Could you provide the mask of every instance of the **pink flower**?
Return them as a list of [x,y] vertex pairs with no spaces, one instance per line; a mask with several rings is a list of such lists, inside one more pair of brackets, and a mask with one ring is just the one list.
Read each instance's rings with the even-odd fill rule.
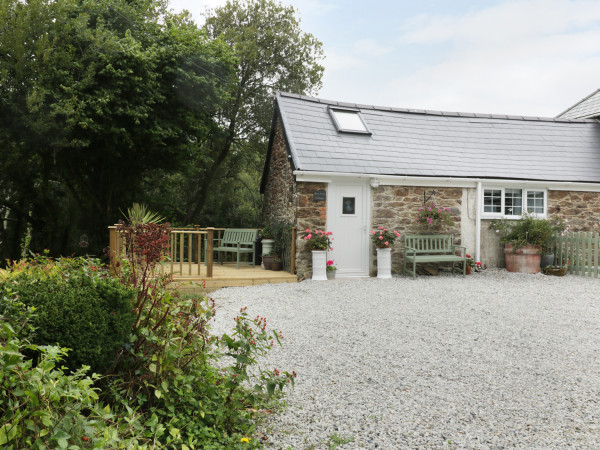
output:
[[467,254],[466,255],[467,258],[471,258],[471,255]]
[[327,232],[327,235],[331,235],[334,233],[330,232]]
[[378,229],[381,230],[384,228],[381,226],[379,226]]
[[389,246],[389,242],[387,240],[384,244],[387,246],[388,244]]
[[375,231],[370,232],[373,234],[371,235],[375,235]]
[[327,266],[332,266],[334,263],[334,261],[332,260],[328,260],[326,263]]
[[384,228],[383,230],[384,232],[388,230]]
[[481,262],[477,262],[476,265],[480,267],[482,264]]
[[379,239],[382,240],[383,240],[383,236],[379,236]]
[[306,233],[310,233],[312,231],[310,229],[306,229],[305,231]]

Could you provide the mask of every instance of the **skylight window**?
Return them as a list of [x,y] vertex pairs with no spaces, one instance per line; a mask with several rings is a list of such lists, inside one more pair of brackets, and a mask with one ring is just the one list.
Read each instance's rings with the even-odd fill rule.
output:
[[371,134],[361,116],[359,110],[345,109],[338,109],[330,108],[330,112],[334,122],[338,131],[343,132]]

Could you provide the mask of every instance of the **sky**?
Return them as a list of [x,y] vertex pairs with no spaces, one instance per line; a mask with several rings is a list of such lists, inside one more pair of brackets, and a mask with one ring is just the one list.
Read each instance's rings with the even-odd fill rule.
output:
[[[600,87],[600,0],[329,0],[283,0],[282,3],[295,6],[302,30],[313,35],[322,42],[325,55],[323,85],[317,97],[325,99],[384,106],[466,112],[554,117]],[[226,0],[170,0],[173,10],[188,10],[200,26],[203,22],[203,14],[207,7],[213,8],[225,4]]]

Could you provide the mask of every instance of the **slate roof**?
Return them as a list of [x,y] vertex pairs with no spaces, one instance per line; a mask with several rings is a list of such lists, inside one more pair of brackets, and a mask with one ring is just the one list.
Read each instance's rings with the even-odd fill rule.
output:
[[[276,95],[276,106],[281,116],[295,170],[322,172],[409,176],[492,178],[574,182],[600,182],[600,123],[594,120],[576,120],[417,110],[344,103],[285,93]],[[338,132],[333,123],[328,110],[329,105],[358,108],[372,135],[363,135]]]
[[594,92],[566,110],[557,116],[558,118],[571,119],[582,119],[596,117],[600,116],[600,88]]

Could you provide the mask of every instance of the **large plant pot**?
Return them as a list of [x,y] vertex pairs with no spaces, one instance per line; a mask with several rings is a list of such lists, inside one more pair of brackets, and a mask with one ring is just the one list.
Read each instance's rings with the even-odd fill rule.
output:
[[384,279],[388,279],[392,278],[391,271],[391,248],[377,248],[377,278]]
[[542,269],[548,266],[550,266],[554,265],[554,261],[555,257],[554,254],[543,254],[541,257],[541,261],[540,266]]
[[312,250],[312,280],[319,281],[327,281],[326,268],[327,250]]
[[272,261],[271,264],[271,270],[274,271],[281,271],[282,269],[282,262],[280,261]]
[[271,270],[272,266],[273,256],[271,255],[265,255],[264,257],[263,255],[263,260],[262,264],[264,269],[267,270]]
[[261,243],[262,245],[262,251],[263,261],[261,264],[262,268],[269,270],[270,268],[265,267],[264,263],[265,257],[271,253],[272,253],[274,244],[274,239],[262,239]]
[[513,244],[509,243],[505,245],[505,262],[507,271],[511,272],[528,273],[540,273],[541,250],[540,246],[532,245],[527,245],[514,250]]

